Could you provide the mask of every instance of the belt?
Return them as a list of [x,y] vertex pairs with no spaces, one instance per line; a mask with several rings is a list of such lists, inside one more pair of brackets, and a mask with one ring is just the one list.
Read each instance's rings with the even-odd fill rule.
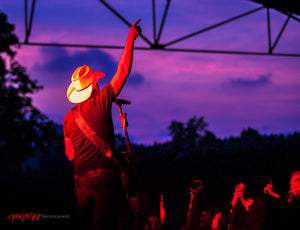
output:
[[88,171],[82,174],[76,175],[75,176],[75,177],[79,177],[89,175],[95,173],[109,173],[113,174],[113,168],[99,168],[101,169],[96,169]]

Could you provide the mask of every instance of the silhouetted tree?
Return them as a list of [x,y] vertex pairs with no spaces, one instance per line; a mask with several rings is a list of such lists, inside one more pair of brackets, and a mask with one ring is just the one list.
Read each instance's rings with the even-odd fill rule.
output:
[[26,159],[30,156],[33,156],[37,147],[42,148],[47,147],[56,133],[56,125],[37,109],[32,104],[32,100],[30,95],[42,89],[42,86],[38,84],[38,82],[30,79],[30,78],[26,73],[26,69],[17,62],[15,58],[16,54],[15,48],[18,48],[18,38],[13,32],[15,27],[7,21],[7,17],[4,13],[0,12],[0,128],[0,162],[12,162],[17,164],[21,161]]
[[169,131],[172,138],[172,142],[180,144],[183,142],[184,142],[185,130],[184,123],[173,120],[168,128]]
[[198,149],[197,146],[202,136],[201,132],[205,131],[208,125],[204,120],[204,117],[196,118],[196,116],[190,118],[187,123],[180,122],[176,121],[173,120],[168,128],[169,131],[172,138],[172,142],[173,148],[174,153],[180,153],[184,154],[188,153],[197,152]]

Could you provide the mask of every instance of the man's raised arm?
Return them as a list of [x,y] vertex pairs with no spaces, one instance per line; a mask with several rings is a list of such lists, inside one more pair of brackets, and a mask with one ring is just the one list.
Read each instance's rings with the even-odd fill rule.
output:
[[115,95],[118,96],[122,89],[131,70],[133,56],[134,42],[135,40],[141,32],[141,28],[137,25],[140,21],[142,19],[138,19],[131,27],[126,41],[126,44],[123,53],[119,62],[117,71],[111,81],[111,84],[113,88]]

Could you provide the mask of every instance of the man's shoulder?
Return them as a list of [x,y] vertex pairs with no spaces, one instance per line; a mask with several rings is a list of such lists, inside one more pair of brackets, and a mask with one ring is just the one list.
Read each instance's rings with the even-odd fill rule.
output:
[[63,122],[64,125],[67,123],[72,115],[72,110],[78,106],[76,104],[76,106],[69,110],[69,111],[65,116]]
[[106,92],[108,91],[109,93],[110,91],[113,92],[113,89],[111,83],[109,83],[103,87],[99,92],[103,92],[101,93]]
[[109,83],[106,85],[101,89],[99,91],[97,94],[97,96],[100,96],[101,98],[105,97],[103,98],[108,97],[113,97],[113,98],[115,97],[113,89],[111,83]]

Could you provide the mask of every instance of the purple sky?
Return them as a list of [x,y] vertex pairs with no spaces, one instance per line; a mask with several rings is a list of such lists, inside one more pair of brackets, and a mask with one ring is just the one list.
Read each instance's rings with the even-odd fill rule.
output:
[[[261,134],[300,132],[300,57],[259,56],[173,52],[135,50],[132,73],[119,98],[131,100],[131,105],[123,106],[123,112],[127,112],[129,124],[128,131],[133,142],[151,144],[155,141],[162,142],[169,139],[167,127],[173,119],[183,122],[194,116],[203,116],[209,125],[208,129],[221,138],[239,135],[242,129],[249,127],[257,129]],[[115,72],[122,53],[122,49],[97,49],[27,46],[23,45],[18,51],[17,59],[25,66],[32,79],[37,79],[45,88],[34,96],[34,105],[56,122],[62,123],[64,116],[73,105],[67,101],[66,92],[72,74],[76,67],[86,64],[94,71],[102,71],[106,73],[106,77],[98,82],[103,86],[108,83]],[[82,1],[78,0],[54,0],[50,1],[37,1],[35,11],[30,42],[70,43],[104,45],[124,45],[129,29],[125,24],[97,0]],[[259,5],[245,0],[191,0],[187,1],[171,1],[169,10],[160,43],[166,43],[214,24],[259,7]],[[267,52],[268,46],[266,10],[264,9],[221,27],[182,41],[167,48],[214,49],[259,52]],[[153,41],[152,16],[152,0],[137,1],[112,0],[108,3],[132,24],[140,17],[144,36]],[[274,52],[277,53],[300,53],[300,23],[291,18]],[[1,1],[1,10],[8,15],[8,21],[16,26],[15,31],[21,42],[24,41],[24,2],[19,0]],[[272,37],[273,43],[287,17],[271,9]],[[166,0],[157,1],[157,29],[159,27]],[[117,109],[115,105],[113,112],[116,133],[122,132]],[[136,46],[149,46],[139,37],[136,42]]]

